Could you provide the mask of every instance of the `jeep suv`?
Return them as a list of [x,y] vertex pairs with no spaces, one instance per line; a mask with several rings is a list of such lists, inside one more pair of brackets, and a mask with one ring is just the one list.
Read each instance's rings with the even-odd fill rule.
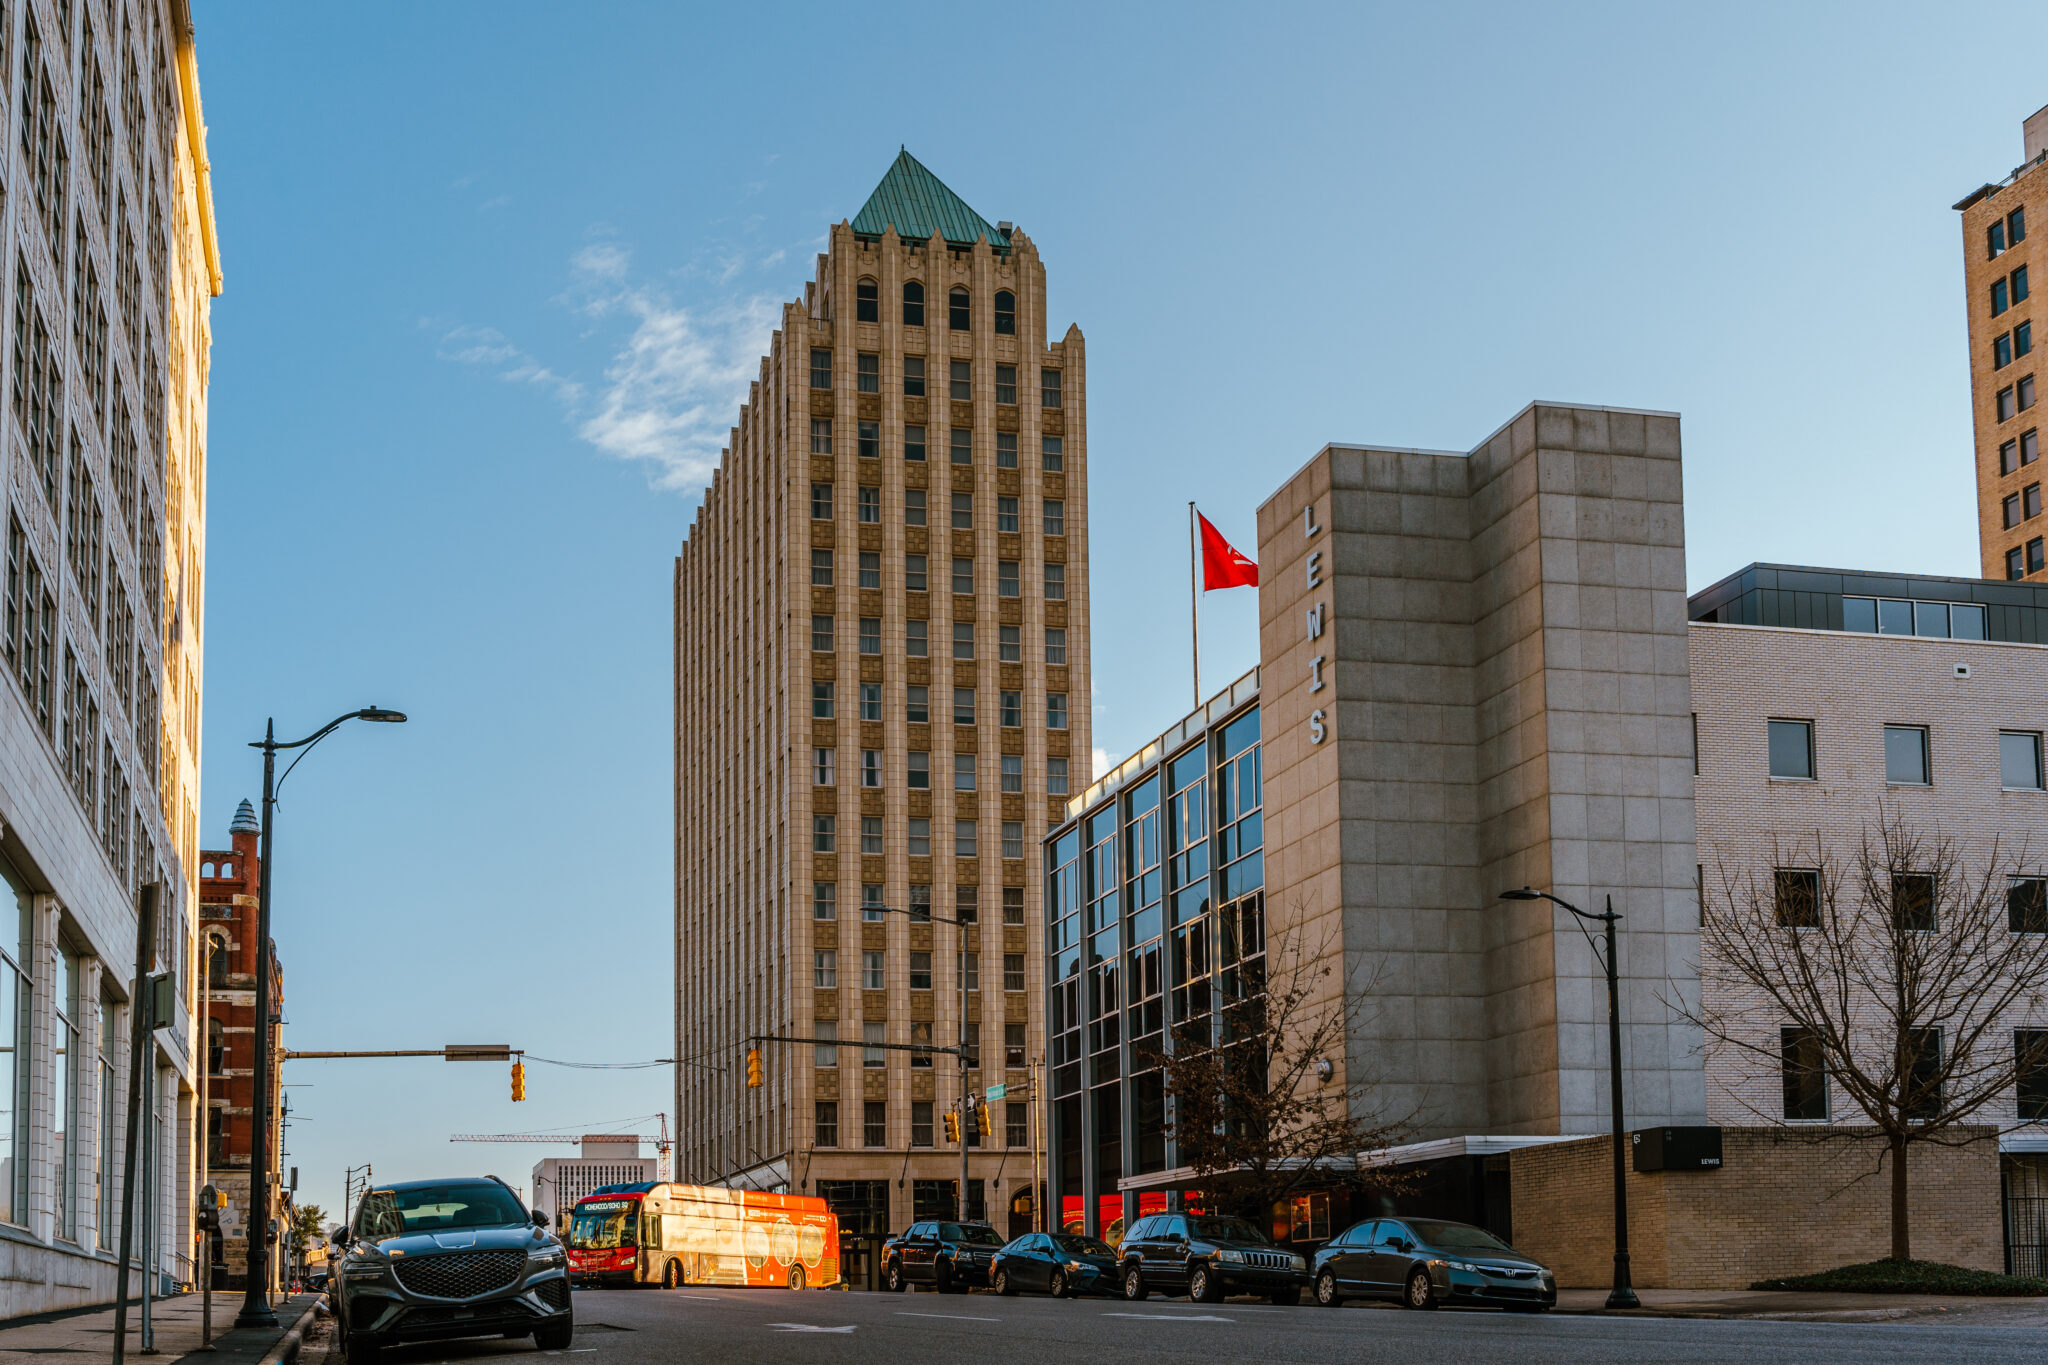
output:
[[573,1317],[564,1248],[546,1229],[546,1215],[527,1212],[511,1187],[493,1177],[408,1182],[373,1188],[364,1195],[350,1228],[338,1238],[342,1251],[330,1274],[339,1337],[348,1365],[375,1365],[386,1345],[473,1336],[533,1337],[542,1350],[563,1350],[572,1343]]
[[900,1293],[909,1283],[931,1284],[940,1292],[965,1292],[971,1286],[988,1284],[991,1259],[1006,1243],[987,1223],[919,1222],[902,1234],[886,1241],[882,1249],[885,1289]]
[[1276,1304],[1298,1304],[1308,1280],[1306,1258],[1276,1246],[1252,1224],[1240,1218],[1170,1212],[1141,1219],[1127,1232],[1118,1249],[1124,1298],[1142,1301],[1153,1290],[1184,1293],[1197,1302],[1215,1302],[1230,1293],[1261,1294]]

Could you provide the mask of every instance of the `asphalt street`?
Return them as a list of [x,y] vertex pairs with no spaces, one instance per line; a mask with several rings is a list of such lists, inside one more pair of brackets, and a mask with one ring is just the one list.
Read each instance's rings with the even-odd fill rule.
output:
[[[530,1342],[478,1341],[407,1347],[387,1353],[388,1365],[525,1361],[551,1356],[654,1365],[686,1360],[791,1365],[909,1365],[913,1362],[1072,1365],[1104,1361],[1355,1362],[1555,1361],[1567,1365],[1673,1360],[1758,1364],[1772,1359],[1883,1365],[1888,1362],[2042,1361],[2044,1336],[2038,1326],[1980,1326],[1957,1322],[1841,1323],[1509,1315],[1460,1309],[1418,1313],[1374,1306],[1280,1308],[1249,1300],[1200,1305],[1155,1298],[1142,1303],[996,1296],[686,1288],[678,1290],[580,1290],[574,1295],[578,1331],[569,1352],[538,1352]],[[338,1352],[324,1360],[325,1339],[305,1357],[318,1365],[341,1365]]]

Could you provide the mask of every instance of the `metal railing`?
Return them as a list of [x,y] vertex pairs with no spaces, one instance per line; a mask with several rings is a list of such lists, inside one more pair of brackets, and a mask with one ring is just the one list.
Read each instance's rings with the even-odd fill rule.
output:
[[2048,1277],[2048,1196],[2008,1196],[2005,1200],[2006,1253],[2008,1274],[2021,1277]]

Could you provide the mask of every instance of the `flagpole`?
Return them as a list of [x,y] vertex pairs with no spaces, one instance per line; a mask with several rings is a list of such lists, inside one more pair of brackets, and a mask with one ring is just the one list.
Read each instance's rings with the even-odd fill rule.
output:
[[1194,707],[1199,709],[1202,703],[1199,667],[1199,615],[1198,611],[1199,593],[1198,578],[1200,558],[1196,506],[1191,500],[1188,505],[1190,518],[1190,601],[1191,621],[1193,700]]

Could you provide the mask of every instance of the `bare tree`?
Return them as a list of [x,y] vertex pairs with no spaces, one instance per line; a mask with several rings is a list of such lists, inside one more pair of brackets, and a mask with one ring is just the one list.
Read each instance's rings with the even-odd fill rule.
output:
[[1306,1185],[1338,1183],[1396,1186],[1400,1177],[1390,1169],[1358,1173],[1351,1162],[1363,1151],[1394,1145],[1405,1137],[1409,1124],[1383,1115],[1370,1077],[1347,1070],[1343,1083],[1333,1081],[1349,1035],[1370,1006],[1372,981],[1348,985],[1338,971],[1342,957],[1327,936],[1309,948],[1300,932],[1275,931],[1267,941],[1262,919],[1255,914],[1222,924],[1222,990],[1216,1011],[1174,1026],[1174,1054],[1159,1059],[1173,1105],[1166,1132],[1178,1144],[1180,1159],[1217,1204],[1264,1224],[1275,1206]]
[[[1788,854],[1774,842],[1770,867],[1720,868],[1718,895],[1703,895],[1699,1005],[1677,1010],[1745,1063],[1748,1079],[1782,1078],[1785,1108],[1741,1099],[1758,1118],[1776,1124],[1817,1095],[1821,1111],[1791,1116],[1827,1120],[1825,1082],[1867,1119],[1883,1143],[1880,1165],[1890,1164],[1891,1259],[1910,1260],[1909,1153],[1915,1145],[1962,1146],[1983,1137],[1965,1130],[2026,1077],[2048,1066],[2048,1031],[2039,1030],[2048,982],[2048,906],[2040,899],[2041,882],[2017,878],[2024,857],[2010,857],[1995,838],[1975,864],[1952,836],[1916,830],[1895,810],[1881,808],[1843,864],[1817,833],[1811,850]],[[1823,1137],[1853,1136],[1823,1129]]]

